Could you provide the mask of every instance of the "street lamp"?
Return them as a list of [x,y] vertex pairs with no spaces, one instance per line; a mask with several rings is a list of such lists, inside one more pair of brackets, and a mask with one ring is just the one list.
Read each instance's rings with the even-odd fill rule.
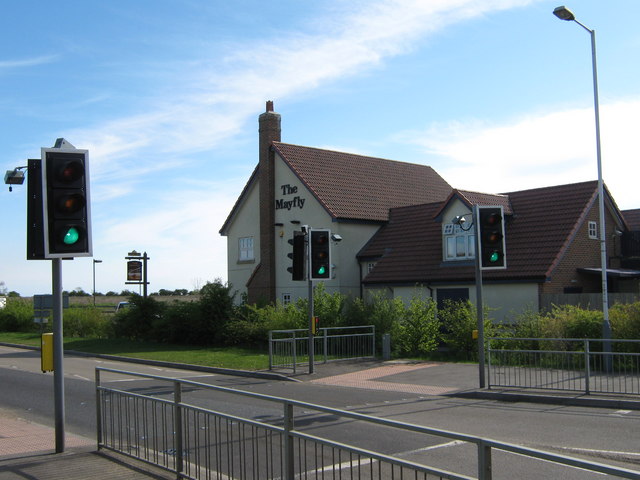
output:
[[95,286],[96,282],[95,265],[98,263],[102,263],[102,260],[93,259],[93,301],[94,307],[96,304],[96,300],[95,296],[96,292]]
[[[601,148],[600,135],[599,105],[597,75],[596,50],[595,30],[589,28],[577,20],[573,12],[564,6],[560,6],[554,9],[553,14],[557,17],[562,20],[575,22],[587,31],[591,37],[593,80],[596,135],[598,182],[600,238],[602,288],[603,330],[603,339],[611,339],[611,326],[609,321],[608,302],[607,275],[607,261],[605,227],[604,190],[602,175]],[[605,351],[610,345],[605,344]]]

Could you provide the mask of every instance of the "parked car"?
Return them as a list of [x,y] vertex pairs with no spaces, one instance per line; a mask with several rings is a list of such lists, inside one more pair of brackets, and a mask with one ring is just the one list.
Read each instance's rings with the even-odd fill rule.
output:
[[119,302],[115,309],[115,313],[117,313],[125,309],[130,307],[130,303],[125,301],[126,302]]

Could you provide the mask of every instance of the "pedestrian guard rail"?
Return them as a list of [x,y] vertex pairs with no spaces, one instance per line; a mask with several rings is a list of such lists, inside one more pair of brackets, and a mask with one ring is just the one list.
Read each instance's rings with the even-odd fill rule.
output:
[[495,338],[487,339],[488,387],[513,387],[583,392],[587,394],[594,393],[629,395],[640,395],[640,340],[555,338]]
[[[362,326],[331,327],[319,328],[314,338],[314,363],[326,363],[330,361],[350,359],[360,359],[375,358],[375,325]],[[288,330],[275,330],[269,331],[269,369],[291,369],[296,374],[298,366],[309,363],[309,329],[292,329]]]
[[[507,477],[514,467],[502,456],[493,455],[498,451],[526,457],[545,466],[550,462],[565,467],[578,468],[585,472],[595,472],[617,478],[640,479],[640,472],[464,434],[396,421],[289,399],[207,384],[186,379],[170,378],[99,367],[95,371],[97,410],[97,442],[99,448],[118,452],[175,473],[178,479],[254,480],[275,479],[366,479],[375,480],[408,479],[490,480]],[[460,454],[448,461],[432,455],[432,451],[451,443],[459,444]],[[375,439],[386,438],[382,451]],[[523,467],[528,471],[535,467],[528,463]]]

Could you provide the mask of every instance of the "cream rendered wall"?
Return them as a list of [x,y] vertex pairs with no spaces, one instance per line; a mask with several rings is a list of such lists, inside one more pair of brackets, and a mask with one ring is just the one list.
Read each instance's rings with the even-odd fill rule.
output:
[[[483,285],[483,303],[490,308],[489,317],[496,322],[512,322],[516,315],[529,310],[537,312],[539,307],[538,298],[538,285],[534,283]],[[430,285],[431,290],[425,286],[421,287],[414,286],[410,287],[392,287],[393,298],[400,297],[407,306],[414,295],[422,296],[422,298],[432,298],[436,302],[438,288],[467,288],[469,292],[469,299],[475,306],[476,302],[476,284],[464,284],[462,285],[452,285],[440,286]]]
[[[287,241],[293,237],[294,230],[300,230],[302,225],[308,225],[313,228],[326,228],[342,237],[342,242],[331,242],[331,263],[336,266],[333,272],[333,278],[324,282],[327,291],[331,293],[338,291],[348,295],[358,296],[360,292],[359,269],[356,254],[378,229],[379,225],[356,224],[333,222],[332,218],[284,161],[276,153],[275,184],[275,223],[280,225],[274,226],[277,265],[276,270],[276,292],[278,300],[282,300],[283,294],[289,294],[293,302],[300,297],[308,297],[308,283],[304,281],[291,281],[291,273],[286,270],[293,263],[286,255],[292,251],[292,247]],[[291,220],[300,222],[300,224],[292,224]]]
[[[242,295],[247,293],[246,285],[252,273],[260,261],[259,203],[259,188],[257,180],[250,187],[246,194],[244,201],[240,206],[235,217],[231,223],[227,235],[227,247],[228,281],[232,286],[232,290],[237,292],[235,299],[236,303],[241,303]],[[254,260],[239,262],[239,239],[244,237],[253,237]]]

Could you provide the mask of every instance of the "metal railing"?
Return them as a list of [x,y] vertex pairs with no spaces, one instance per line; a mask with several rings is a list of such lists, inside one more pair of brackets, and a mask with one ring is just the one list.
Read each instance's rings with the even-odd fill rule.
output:
[[[320,333],[314,337],[314,361],[325,363],[336,360],[375,358],[375,325],[367,326],[327,327],[318,329]],[[297,366],[308,363],[308,329],[292,329],[290,330],[277,330],[269,331],[269,369],[279,368],[284,369],[292,369],[296,374]]]
[[602,339],[522,338],[489,338],[487,345],[488,387],[515,387],[556,390],[577,391],[588,394],[593,393],[640,395],[640,340],[607,340],[606,344]]
[[[408,479],[490,480],[498,466],[513,469],[500,462],[492,466],[492,453],[498,450],[537,460],[628,479],[640,479],[640,472],[448,431],[435,429],[302,402],[190,381],[98,367],[96,371],[97,421],[98,447],[115,451],[161,467],[176,474],[177,478],[229,480],[285,479],[363,479],[371,480]],[[460,455],[439,462],[454,465],[433,466],[432,450],[451,444],[461,445]],[[116,380],[142,379],[144,386],[132,381],[118,381],[115,386],[130,385],[129,390],[106,385]],[[375,447],[378,438],[394,439],[385,443],[388,452]],[[113,376],[111,380],[104,379],[103,375]],[[496,477],[504,478],[504,471]],[[254,416],[249,419],[245,411]]]

